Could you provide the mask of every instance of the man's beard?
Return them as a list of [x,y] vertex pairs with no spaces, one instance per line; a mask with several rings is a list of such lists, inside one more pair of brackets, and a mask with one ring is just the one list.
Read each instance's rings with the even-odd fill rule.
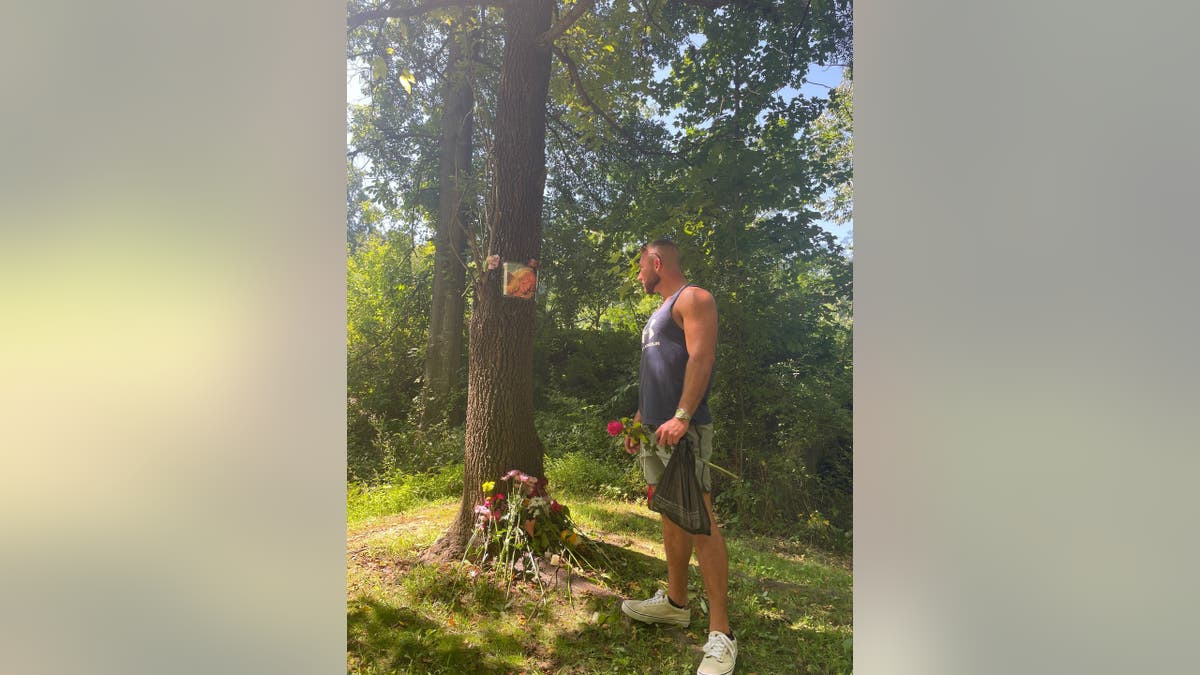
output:
[[643,284],[645,292],[649,295],[653,295],[657,286],[661,279],[656,273],[652,280],[648,280]]

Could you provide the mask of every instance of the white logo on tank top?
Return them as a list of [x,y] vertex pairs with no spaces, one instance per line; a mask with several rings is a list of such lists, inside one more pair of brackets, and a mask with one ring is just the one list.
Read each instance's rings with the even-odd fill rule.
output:
[[654,331],[651,324],[647,323],[642,332],[642,341],[643,349],[650,347],[659,346],[661,342],[652,342],[654,335]]

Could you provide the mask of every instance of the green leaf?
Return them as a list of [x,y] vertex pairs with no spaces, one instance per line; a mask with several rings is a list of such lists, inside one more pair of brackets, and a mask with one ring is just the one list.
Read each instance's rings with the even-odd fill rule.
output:
[[387,68],[386,61],[383,56],[375,56],[371,63],[372,71],[372,77],[376,80],[381,80],[386,76]]

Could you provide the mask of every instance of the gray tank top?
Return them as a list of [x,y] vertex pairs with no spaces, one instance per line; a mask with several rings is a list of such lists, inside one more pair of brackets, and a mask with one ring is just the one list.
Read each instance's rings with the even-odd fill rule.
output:
[[[639,377],[639,407],[643,423],[653,427],[660,425],[673,417],[683,390],[685,371],[689,357],[683,330],[675,322],[672,316],[672,309],[680,293],[691,284],[687,284],[666,301],[652,314],[642,332],[642,347]],[[701,403],[692,414],[692,424],[707,424],[713,422],[708,405],[708,395],[712,380],[711,374]]]

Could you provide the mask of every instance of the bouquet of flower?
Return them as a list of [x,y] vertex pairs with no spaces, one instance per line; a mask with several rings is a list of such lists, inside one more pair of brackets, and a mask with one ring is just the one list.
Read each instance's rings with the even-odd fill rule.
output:
[[[640,420],[635,420],[629,417],[624,417],[619,420],[611,420],[607,426],[607,431],[610,436],[616,436],[621,435],[625,438],[632,438],[637,446],[654,442],[653,438],[645,426],[641,424]],[[637,450],[630,450],[623,441],[622,446],[630,454],[635,454]]]
[[587,564],[580,554],[586,544],[572,521],[569,508],[550,498],[547,492],[548,479],[533,477],[517,470],[511,470],[501,478],[513,482],[510,497],[501,492],[494,492],[495,481],[482,483],[484,502],[476,507],[477,527],[468,543],[464,558],[477,554],[481,565],[489,561],[509,579],[517,575],[539,578],[539,559],[549,558],[551,564],[565,563],[569,566],[583,567]]
[[[646,445],[657,446],[657,441],[654,436],[639,420],[635,420],[629,417],[624,417],[619,420],[611,420],[607,426],[607,431],[610,436],[622,436],[621,446],[630,454],[635,454],[637,450],[629,450],[628,445],[623,441],[626,437],[634,440],[636,446]],[[740,479],[740,477],[728,470],[708,460],[703,459],[697,456],[696,459],[721,472],[735,479]]]

